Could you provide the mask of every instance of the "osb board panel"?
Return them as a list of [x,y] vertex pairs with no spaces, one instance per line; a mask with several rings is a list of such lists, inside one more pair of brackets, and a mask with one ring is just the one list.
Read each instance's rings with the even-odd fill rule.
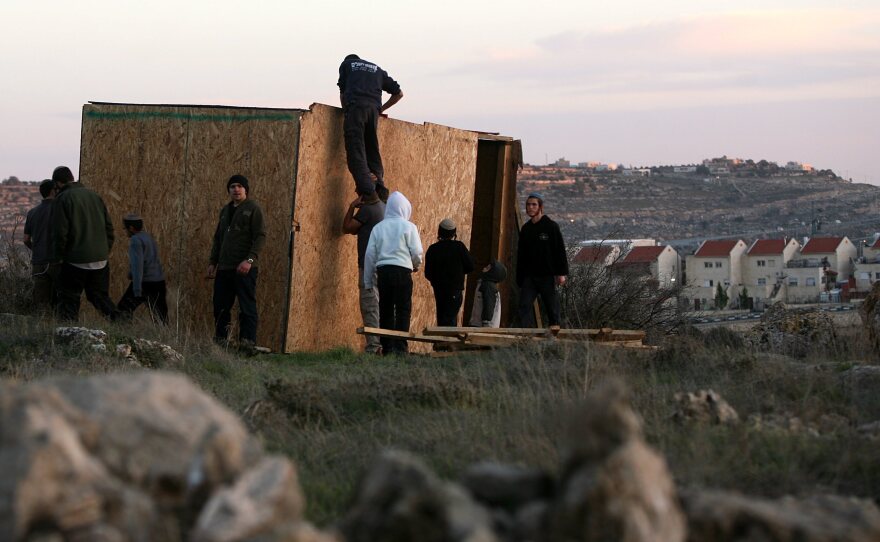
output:
[[[99,193],[105,201],[113,224],[116,239],[110,255],[111,280],[110,295],[114,302],[120,299],[128,284],[128,239],[122,228],[122,217],[129,212],[139,212],[145,219],[145,228],[156,240],[160,248],[160,256],[168,278],[170,319],[173,323],[180,321],[176,282],[170,279],[179,273],[181,265],[179,255],[181,223],[180,216],[182,209],[178,197],[183,189],[183,177],[187,123],[186,116],[177,108],[163,109],[164,116],[154,117],[147,115],[152,109],[141,106],[107,106],[87,105],[83,107],[80,173],[81,182]],[[88,303],[83,303],[83,308],[88,311],[93,310]]]
[[[250,196],[263,207],[267,229],[267,241],[261,257],[257,293],[259,314],[258,343],[276,349],[281,348],[285,333],[290,219],[295,175],[299,111],[232,108],[98,105],[85,107],[98,114],[84,114],[83,155],[95,156],[90,162],[83,160],[83,171],[100,170],[94,181],[103,194],[105,187],[118,193],[122,201],[152,200],[139,208],[151,233],[158,227],[163,235],[156,235],[166,268],[169,289],[175,302],[176,324],[187,330],[200,334],[212,333],[213,323],[211,303],[213,282],[205,279],[211,243],[220,209],[228,200],[225,184],[231,174],[240,173],[250,178]],[[142,149],[152,149],[159,144],[176,148],[175,158],[158,156],[166,152],[161,149],[137,165],[133,159]],[[113,258],[125,269],[127,262],[124,248],[114,250]],[[114,274],[113,285],[123,289],[127,285],[124,274]],[[107,146],[106,141],[94,141],[93,131],[115,141],[117,146]],[[125,184],[126,177],[140,181]]]
[[[302,118],[301,138],[294,215],[299,231],[295,234],[287,344],[287,350],[321,350],[337,346],[361,349],[364,340],[354,332],[362,324],[358,302],[356,237],[341,233],[341,222],[348,205],[355,197],[353,181],[346,167],[341,112],[338,108],[316,104]],[[391,119],[380,119],[379,135],[386,181],[391,190],[401,191],[413,204],[413,222],[417,225],[425,251],[436,238],[437,225],[444,217],[451,217],[458,225],[459,238],[467,244],[470,240],[477,134],[431,124],[417,125]],[[435,310],[432,291],[422,272],[414,274],[413,310],[410,330],[418,330],[435,323]],[[426,351],[430,345],[410,345],[412,351]]]

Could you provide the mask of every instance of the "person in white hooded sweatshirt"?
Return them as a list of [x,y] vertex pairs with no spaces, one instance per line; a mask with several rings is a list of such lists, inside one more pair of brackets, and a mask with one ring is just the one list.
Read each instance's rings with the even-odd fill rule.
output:
[[[411,222],[412,206],[408,200],[402,193],[395,191],[388,199],[383,220],[374,226],[369,239],[364,258],[364,286],[369,289],[377,282],[379,297],[379,316],[381,328],[409,332],[413,286],[412,273],[419,270],[423,257],[423,249],[417,227]],[[407,353],[407,342],[403,340],[383,338],[381,338],[383,355]]]

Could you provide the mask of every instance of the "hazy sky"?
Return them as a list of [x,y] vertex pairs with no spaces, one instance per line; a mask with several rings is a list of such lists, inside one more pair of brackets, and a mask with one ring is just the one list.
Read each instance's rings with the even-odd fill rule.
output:
[[55,165],[78,167],[81,106],[89,100],[146,103],[212,104],[306,108],[313,102],[338,104],[337,68],[344,55],[353,52],[378,63],[400,82],[406,98],[390,111],[392,117],[502,133],[522,139],[526,162],[538,164],[563,156],[575,162],[592,160],[637,165],[692,163],[713,155],[802,161],[862,181],[880,184],[880,4],[875,0],[684,0],[550,1],[538,8],[535,1],[326,1],[82,1],[0,0],[0,176],[36,180],[49,176]]

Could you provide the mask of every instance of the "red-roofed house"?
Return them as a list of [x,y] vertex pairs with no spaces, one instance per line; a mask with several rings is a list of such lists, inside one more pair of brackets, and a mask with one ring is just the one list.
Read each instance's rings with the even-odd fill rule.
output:
[[[857,248],[847,237],[814,237],[803,246],[797,256],[786,264],[786,301],[790,303],[807,303],[819,301],[821,291],[834,288],[835,283],[848,281],[853,271],[853,262],[857,256]],[[826,286],[826,280],[830,283]]]
[[690,286],[688,290],[690,298],[694,299],[694,309],[699,310],[715,307],[716,288],[719,284],[729,297],[729,304],[736,304],[741,287],[742,279],[742,257],[747,247],[743,240],[705,240],[694,254],[687,257],[687,273]]
[[776,300],[785,299],[785,266],[797,253],[800,246],[795,239],[761,239],[754,241],[747,250],[743,263],[743,284],[754,304],[771,303]]
[[821,263],[823,259],[827,259],[828,264],[832,270],[837,272],[837,282],[847,281],[853,272],[853,261],[857,256],[857,247],[846,237],[813,237],[801,249],[798,259]]
[[616,245],[589,245],[581,248],[571,260],[573,264],[600,264],[603,266],[607,266],[614,262],[620,255],[620,247]]
[[872,289],[875,282],[880,281],[880,236],[879,236],[871,242],[867,242],[863,250],[863,258],[857,258],[854,264],[853,273],[855,291],[860,292],[868,292]]
[[679,254],[672,247],[668,246],[635,246],[618,262],[618,266],[638,269],[656,280],[659,286],[663,288],[668,288],[681,281],[681,260]]

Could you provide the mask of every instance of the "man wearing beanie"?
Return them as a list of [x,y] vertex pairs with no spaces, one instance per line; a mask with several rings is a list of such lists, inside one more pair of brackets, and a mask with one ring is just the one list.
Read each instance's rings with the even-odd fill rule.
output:
[[24,243],[32,252],[31,264],[32,268],[33,298],[33,308],[38,311],[48,312],[54,304],[55,296],[55,282],[58,266],[51,264],[50,245],[51,234],[50,230],[51,210],[56,191],[55,184],[52,180],[48,179],[42,182],[39,188],[42,199],[40,204],[28,211],[24,228]]
[[[363,203],[372,203],[377,197],[387,202],[388,190],[384,184],[384,171],[378,144],[377,129],[379,116],[399,101],[403,96],[400,85],[383,70],[374,63],[361,59],[356,54],[349,54],[339,66],[338,86],[340,90],[340,99],[344,115],[343,128],[348,169],[354,178],[357,194],[363,198]],[[382,91],[387,92],[392,96],[382,105]]]
[[474,263],[471,255],[464,244],[456,239],[456,226],[452,219],[446,218],[440,222],[438,229],[438,241],[428,248],[425,258],[425,275],[432,285],[435,298],[437,322],[438,326],[457,326],[458,315],[462,302],[465,276],[474,270]]
[[207,276],[214,279],[213,308],[215,323],[214,341],[222,345],[227,344],[231,319],[231,311],[237,298],[239,305],[239,347],[249,351],[256,345],[258,317],[256,298],[256,284],[258,273],[258,259],[266,237],[264,220],[261,208],[249,197],[249,180],[242,175],[233,175],[225,185],[231,202],[222,208],[213,240]]
[[59,276],[57,284],[58,305],[57,310],[60,319],[74,322],[78,320],[82,291],[94,307],[111,321],[118,315],[115,304],[109,299],[109,253],[114,241],[113,228],[105,204],[99,195],[76,182],[70,169],[60,165],[53,172],[52,179],[59,190],[52,207],[52,262],[60,264]]
[[117,304],[121,316],[128,320],[132,318],[133,313],[142,303],[146,302],[152,319],[167,325],[166,283],[159,255],[158,246],[155,241],[144,229],[144,223],[142,217],[135,213],[129,213],[123,219],[123,225],[127,234],[130,239],[128,252],[130,269],[129,273],[130,283],[123,296]]
[[520,322],[523,327],[535,327],[534,301],[540,296],[546,310],[550,327],[558,329],[560,322],[560,309],[555,286],[564,285],[568,271],[568,261],[564,241],[558,225],[543,213],[543,198],[538,193],[528,195],[526,202],[526,213],[530,219],[522,226],[518,242],[516,277],[517,284],[520,288],[519,311]]

